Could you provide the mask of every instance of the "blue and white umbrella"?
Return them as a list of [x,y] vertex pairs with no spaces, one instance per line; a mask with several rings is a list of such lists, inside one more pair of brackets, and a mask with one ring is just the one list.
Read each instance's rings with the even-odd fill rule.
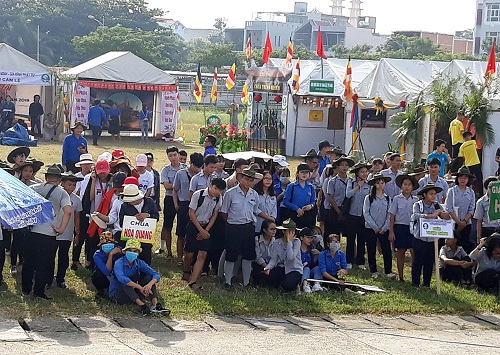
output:
[[17,229],[32,225],[39,225],[54,220],[52,203],[44,198],[19,180],[4,170],[0,168],[0,222],[4,227],[9,228]]

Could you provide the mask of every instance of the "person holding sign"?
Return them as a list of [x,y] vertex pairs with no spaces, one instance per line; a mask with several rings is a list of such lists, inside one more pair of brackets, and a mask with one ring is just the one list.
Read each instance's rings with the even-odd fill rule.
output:
[[476,285],[485,290],[498,287],[500,286],[500,234],[495,233],[488,238],[481,238],[478,245],[470,254],[470,258],[478,263],[474,278]]
[[424,197],[419,201],[414,204],[410,227],[413,232],[414,237],[413,244],[414,256],[412,266],[412,284],[417,287],[420,287],[421,277],[423,273],[423,287],[430,287],[431,280],[435,257],[434,242],[434,238],[426,238],[422,237],[419,224],[420,219],[450,219],[449,214],[443,206],[436,202],[437,194],[441,192],[442,188],[428,182],[419,192]]
[[469,239],[471,231],[471,222],[475,206],[475,193],[470,187],[474,177],[469,171],[468,167],[462,166],[457,173],[451,174],[456,177],[455,179],[455,186],[448,190],[446,198],[446,208],[455,223],[455,229],[459,234],[459,245],[461,245],[467,254],[471,252],[473,247]]
[[[116,261],[113,268],[113,275],[110,282],[109,293],[110,299],[114,300],[119,304],[125,304],[134,303],[140,307],[140,312],[144,315],[155,313],[165,315],[170,315],[170,310],[164,308],[158,301],[158,293],[156,285],[160,280],[160,275],[141,259],[138,259],[139,254],[142,253],[141,243],[135,239],[129,239],[126,244],[123,252],[125,255]],[[147,298],[151,302],[152,306],[148,307],[145,302]]]
[[[121,198],[123,203],[120,209],[119,216],[120,224],[123,229],[125,216],[132,216],[137,220],[130,224],[140,225],[148,224],[147,219],[152,219],[157,221],[159,218],[159,214],[155,201],[149,197],[145,197],[143,193],[140,191],[138,186],[134,184],[124,185],[124,189]],[[140,242],[141,250],[139,257],[149,265],[151,264],[152,256],[151,250],[152,248],[152,238],[147,241]],[[122,240],[127,237],[124,234],[125,229],[122,233]]]
[[187,285],[194,291],[204,289],[196,283],[203,267],[210,247],[211,239],[211,230],[215,223],[222,204],[221,194],[225,190],[226,186],[225,181],[219,178],[214,178],[206,189],[196,191],[191,198],[189,205],[189,221],[186,228],[186,241],[184,249],[185,254],[184,259],[184,273],[188,274],[194,259],[194,254],[197,253],[196,261]]

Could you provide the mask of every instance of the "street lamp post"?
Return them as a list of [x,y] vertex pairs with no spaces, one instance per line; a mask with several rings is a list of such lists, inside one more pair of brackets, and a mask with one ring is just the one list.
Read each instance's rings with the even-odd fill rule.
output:
[[101,26],[105,27],[104,20],[105,22],[105,18],[103,14],[102,21],[98,20],[94,15],[89,15],[87,16],[90,20],[91,19],[95,21],[101,25]]
[[[40,61],[40,26],[41,25],[37,24],[37,38],[36,55],[36,59],[39,63]],[[28,19],[27,22],[30,23],[33,21],[30,19]]]

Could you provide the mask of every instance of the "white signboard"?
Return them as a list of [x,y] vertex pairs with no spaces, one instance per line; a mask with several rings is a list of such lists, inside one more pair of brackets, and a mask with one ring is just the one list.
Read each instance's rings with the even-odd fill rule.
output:
[[86,87],[82,86],[77,83],[74,92],[72,107],[71,116],[71,126],[73,126],[76,121],[82,122],[84,125],[88,125],[88,114],[90,107],[90,87]]
[[165,133],[173,133],[176,131],[177,117],[177,91],[162,91],[161,110],[161,117],[160,132]]
[[41,73],[39,72],[28,72],[18,71],[0,70],[0,84],[21,85],[31,85],[48,86],[52,85],[52,78],[50,74],[46,72]]
[[124,216],[122,231],[121,240],[124,241],[131,239],[136,239],[143,243],[147,243],[152,244],[157,221],[151,218],[147,218],[142,221],[138,221],[134,216]]
[[419,227],[420,225],[420,236],[423,238],[453,238],[453,234],[454,224],[453,220],[434,219],[430,219],[420,218]]

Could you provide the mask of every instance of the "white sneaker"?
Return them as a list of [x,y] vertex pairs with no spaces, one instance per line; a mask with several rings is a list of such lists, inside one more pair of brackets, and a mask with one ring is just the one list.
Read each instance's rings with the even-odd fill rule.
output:
[[315,292],[322,291],[322,288],[320,284],[319,283],[315,283],[312,288],[312,291]]
[[360,265],[357,267],[361,270],[367,270],[366,266],[364,265]]
[[372,276],[370,276],[374,279],[377,279],[379,276],[378,272],[376,272],[372,273]]
[[307,293],[311,293],[311,291],[312,293],[311,288],[309,284],[305,284],[303,287],[303,292]]
[[347,270],[348,270],[352,269],[352,265],[353,264],[349,263],[347,265]]
[[390,279],[392,280],[396,278],[396,275],[393,273],[388,273],[390,274],[385,274],[386,278]]

